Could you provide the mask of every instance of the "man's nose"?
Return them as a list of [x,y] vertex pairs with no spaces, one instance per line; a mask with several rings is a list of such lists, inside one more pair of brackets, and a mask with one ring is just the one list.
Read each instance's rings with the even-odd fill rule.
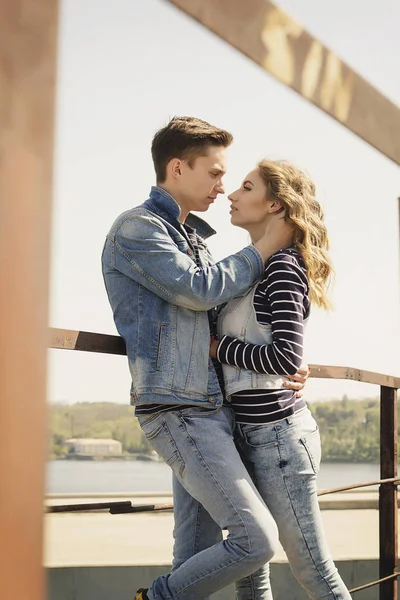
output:
[[225,189],[224,184],[221,180],[220,183],[219,181],[215,187],[215,188],[217,192],[223,194],[225,193]]

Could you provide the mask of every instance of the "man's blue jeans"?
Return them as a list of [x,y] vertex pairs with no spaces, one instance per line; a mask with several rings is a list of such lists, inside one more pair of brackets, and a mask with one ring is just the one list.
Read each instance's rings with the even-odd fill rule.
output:
[[[307,592],[310,598],[318,600],[350,600],[351,597],[334,564],[326,542],[317,497],[316,479],[321,457],[321,447],[318,427],[309,410],[305,409],[278,423],[263,426],[255,425],[236,425],[235,441],[241,457],[278,526],[280,540],[289,560],[292,571],[300,584]],[[174,569],[194,554],[214,543],[221,537],[220,529],[207,512],[175,481],[174,485],[175,521]],[[236,583],[236,600],[273,600],[269,574],[269,565],[265,564],[253,574],[240,579]]]
[[[216,541],[214,533],[208,536],[204,548],[188,558],[188,548],[184,549],[181,565],[177,556],[172,574],[156,578],[148,592],[149,600],[202,600],[219,589],[254,572],[271,559],[276,550],[278,539],[277,527],[241,460],[233,440],[234,417],[230,408],[210,409],[191,407],[180,410],[168,411],[155,415],[139,416],[139,422],[144,433],[155,449],[171,467],[178,482],[196,500],[204,507],[203,516],[207,513],[220,529],[226,529],[228,533],[226,540]],[[203,531],[188,531],[187,539],[201,537]],[[191,530],[193,522],[189,516],[188,524]],[[175,552],[180,552],[176,545]]]

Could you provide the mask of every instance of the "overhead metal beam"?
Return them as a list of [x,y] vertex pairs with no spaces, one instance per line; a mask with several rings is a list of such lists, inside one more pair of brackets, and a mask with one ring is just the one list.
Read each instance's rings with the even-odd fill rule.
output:
[[167,0],[172,4],[181,9],[259,65],[266,71],[321,109],[397,164],[400,165],[400,109],[353,70],[334,53],[313,37],[287,14],[267,0]]

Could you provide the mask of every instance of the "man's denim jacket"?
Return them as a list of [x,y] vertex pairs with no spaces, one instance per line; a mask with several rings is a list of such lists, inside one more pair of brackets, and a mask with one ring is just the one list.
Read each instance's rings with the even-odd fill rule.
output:
[[[131,397],[134,404],[141,405],[150,403],[196,405],[212,408],[222,403],[222,396],[213,365],[209,358],[210,334],[207,310],[244,293],[263,274],[264,266],[261,256],[254,247],[248,246],[239,252],[216,263],[212,259],[205,243],[200,243],[200,267],[196,266],[193,250],[179,223],[180,207],[165,190],[153,186],[148,200],[118,217],[107,236],[102,256],[103,275],[117,330],[125,340],[132,379]],[[206,222],[190,214],[186,222],[196,230],[201,239],[216,233]]]

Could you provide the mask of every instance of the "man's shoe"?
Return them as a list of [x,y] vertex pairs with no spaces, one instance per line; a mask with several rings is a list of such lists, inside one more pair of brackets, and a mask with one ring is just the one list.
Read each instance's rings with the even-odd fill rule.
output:
[[134,600],[148,600],[147,592],[148,588],[139,588],[139,590],[137,590],[137,592],[134,598]]

